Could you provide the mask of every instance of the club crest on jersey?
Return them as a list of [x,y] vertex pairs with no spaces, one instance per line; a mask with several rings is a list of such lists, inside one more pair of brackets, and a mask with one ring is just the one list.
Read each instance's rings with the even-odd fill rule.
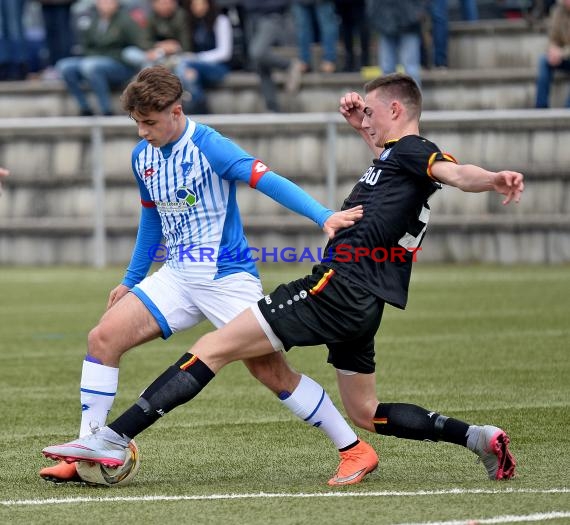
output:
[[385,149],[381,154],[379,158],[381,160],[386,160],[390,154],[392,150],[392,148],[387,148],[389,149]]
[[187,176],[191,170],[193,166],[193,162],[191,161],[187,162],[181,162],[181,165],[183,176]]
[[179,187],[176,192],[176,197],[180,200],[184,201],[188,206],[195,206],[198,200],[195,192],[187,187]]

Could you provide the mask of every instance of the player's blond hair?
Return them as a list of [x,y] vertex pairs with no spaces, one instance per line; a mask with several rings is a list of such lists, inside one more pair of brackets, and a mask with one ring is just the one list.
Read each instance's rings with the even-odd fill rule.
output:
[[384,98],[396,99],[405,106],[410,116],[419,120],[421,114],[422,104],[422,94],[417,84],[411,76],[401,73],[393,73],[384,76],[378,77],[368,82],[364,85],[364,89],[367,94],[378,89],[378,96]]
[[130,114],[136,111],[144,115],[154,111],[160,112],[175,103],[180,101],[183,93],[183,88],[179,78],[170,71],[165,66],[152,66],[142,70],[137,76],[125,89],[122,95],[121,100],[123,109]]

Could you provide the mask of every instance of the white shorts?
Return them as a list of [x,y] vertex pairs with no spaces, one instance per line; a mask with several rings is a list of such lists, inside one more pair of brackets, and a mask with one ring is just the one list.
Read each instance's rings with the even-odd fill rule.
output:
[[233,274],[216,280],[188,281],[179,273],[163,265],[158,271],[147,277],[131,290],[145,305],[159,324],[165,339],[174,333],[185,330],[208,318],[216,328],[226,324],[240,313],[263,297],[262,287],[259,279],[246,272]]

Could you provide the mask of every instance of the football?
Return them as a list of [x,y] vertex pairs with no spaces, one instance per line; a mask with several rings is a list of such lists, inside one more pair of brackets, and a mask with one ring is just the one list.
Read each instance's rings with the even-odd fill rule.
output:
[[106,467],[100,464],[92,462],[81,461],[76,463],[77,472],[81,479],[87,483],[92,485],[115,486],[124,486],[128,484],[132,481],[139,469],[140,465],[140,452],[134,440],[128,444],[127,456],[123,465],[115,468]]

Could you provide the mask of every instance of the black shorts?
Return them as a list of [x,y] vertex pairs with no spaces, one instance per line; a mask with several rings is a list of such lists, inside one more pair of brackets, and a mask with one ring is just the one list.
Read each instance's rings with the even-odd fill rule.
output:
[[287,351],[294,346],[308,346],[326,344],[329,350],[328,362],[338,369],[362,373],[373,373],[375,369],[374,352],[374,337],[380,325],[384,306],[384,301],[347,280],[333,270],[323,265],[316,265],[311,275],[279,286],[271,293],[257,303],[261,312]]

